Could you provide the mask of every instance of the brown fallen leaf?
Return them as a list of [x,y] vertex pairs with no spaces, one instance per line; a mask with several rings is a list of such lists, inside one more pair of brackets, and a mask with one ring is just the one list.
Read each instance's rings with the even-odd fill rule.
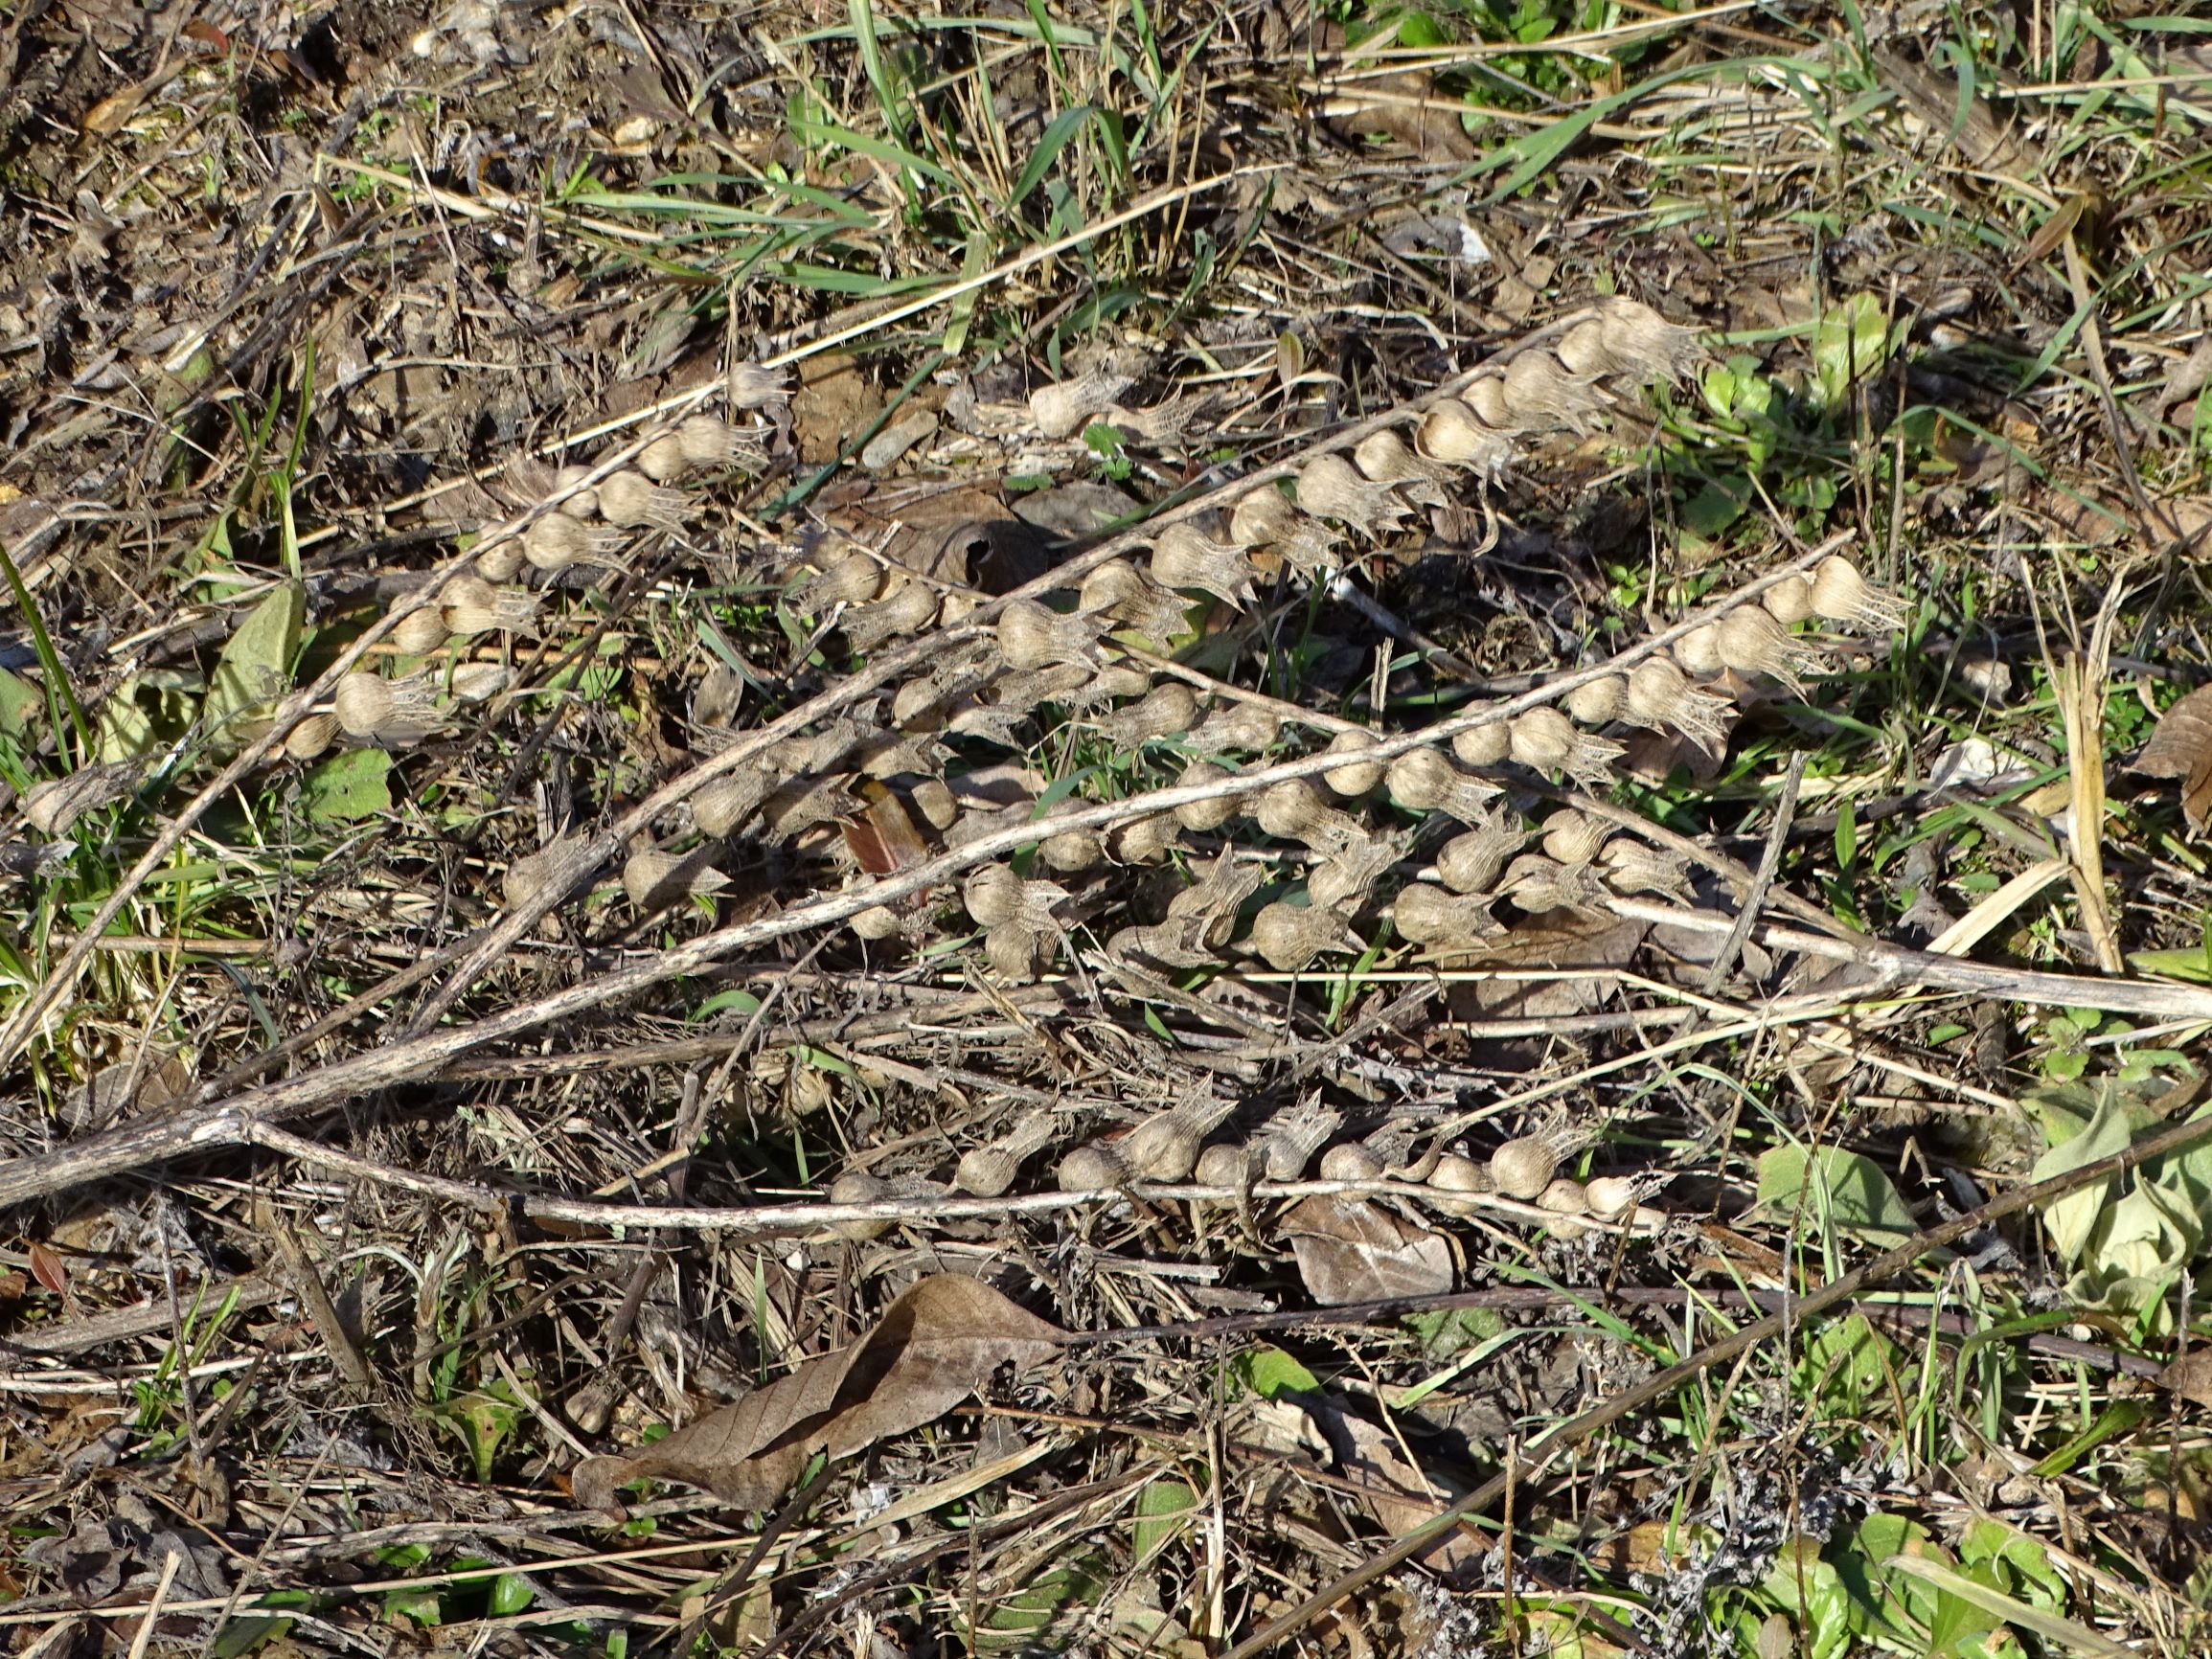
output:
[[[1339,1398],[1325,1394],[1306,1400],[1307,1408],[1335,1453],[1338,1467],[1357,1491],[1362,1504],[1385,1531],[1401,1536],[1434,1517],[1447,1505],[1465,1495],[1467,1486],[1430,1475],[1406,1461],[1396,1437],[1384,1428],[1345,1409]],[[1442,1536],[1416,1559],[1449,1578],[1459,1578],[1488,1554],[1487,1541],[1461,1528]]]
[[2212,807],[2212,685],[2192,692],[2166,710],[2132,769],[2146,776],[2182,779],[2181,803],[2190,831],[2201,834]]
[[2212,1351],[2193,1350],[2170,1363],[2159,1375],[2161,1383],[2179,1397],[2200,1404],[2212,1405]]
[[1453,1283],[1452,1254],[1448,1239],[1402,1218],[1371,1201],[1316,1195],[1303,1200],[1285,1216],[1284,1230],[1290,1238],[1301,1277],[1317,1302],[1330,1306],[1378,1299],[1448,1292]]
[[1000,1365],[1036,1366],[1059,1352],[1065,1332],[1023,1309],[983,1283],[955,1273],[922,1279],[897,1298],[873,1329],[843,1354],[821,1357],[631,1454],[587,1458],[572,1473],[572,1491],[581,1506],[617,1512],[619,1488],[644,1476],[700,1487],[739,1509],[761,1510],[774,1503],[817,1452],[835,1459],[935,1420],[971,1393]]

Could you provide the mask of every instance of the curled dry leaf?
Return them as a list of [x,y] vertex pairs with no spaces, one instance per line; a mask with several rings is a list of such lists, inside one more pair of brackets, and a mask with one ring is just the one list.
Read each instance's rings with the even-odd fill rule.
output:
[[976,1390],[998,1366],[1036,1367],[1059,1352],[1064,1333],[978,1281],[955,1273],[924,1278],[900,1295],[867,1335],[840,1355],[820,1357],[630,1455],[588,1458],[574,1470],[572,1491],[582,1507],[615,1512],[620,1487],[644,1476],[703,1488],[740,1510],[760,1510],[775,1502],[816,1452],[837,1459],[934,1420]]
[[1452,1254],[1447,1239],[1369,1201],[1318,1195],[1300,1201],[1284,1218],[1284,1230],[1290,1238],[1301,1276],[1315,1301],[1327,1307],[1384,1298],[1439,1294],[1449,1290],[1453,1281]]
[[2190,693],[2166,710],[2132,769],[2150,777],[2181,779],[2181,805],[2191,832],[2201,833],[2212,811],[2212,685]]

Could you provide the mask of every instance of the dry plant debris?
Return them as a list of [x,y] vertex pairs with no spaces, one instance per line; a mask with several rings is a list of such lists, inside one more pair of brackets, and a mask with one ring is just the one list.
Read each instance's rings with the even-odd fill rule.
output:
[[0,933],[1,1624],[22,1654],[1004,1652],[1443,1654],[2196,1652],[2207,1632],[2208,896],[2201,842],[2212,781],[2201,557],[2212,511],[2201,57],[2183,18],[2045,9],[1330,8],[1045,6],[928,17],[884,6],[123,8],[26,3],[0,13]]

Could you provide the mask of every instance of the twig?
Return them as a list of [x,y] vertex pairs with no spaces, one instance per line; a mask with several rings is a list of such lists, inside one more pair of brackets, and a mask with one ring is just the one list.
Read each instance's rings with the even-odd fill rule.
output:
[[[1548,1470],[1556,1455],[1700,1376],[1703,1373],[1856,1297],[1863,1289],[1905,1271],[1930,1251],[1951,1243],[2002,1217],[2052,1200],[2212,1137],[2212,1115],[2172,1127],[2112,1155],[2042,1181],[2016,1189],[1935,1227],[1701,1350],[1637,1385],[1543,1432],[1527,1448],[1519,1478]],[[1251,1659],[1408,1559],[1505,1495],[1510,1481],[1501,1473],[1405,1534],[1378,1557],[1339,1578],[1230,1649],[1224,1659]]]
[[1773,886],[1787,843],[1808,758],[1805,749],[1792,750],[1775,803],[1774,818],[1765,849],[1735,922],[1707,971],[1700,989],[1705,996],[1715,996],[1727,980],[1749,939]]

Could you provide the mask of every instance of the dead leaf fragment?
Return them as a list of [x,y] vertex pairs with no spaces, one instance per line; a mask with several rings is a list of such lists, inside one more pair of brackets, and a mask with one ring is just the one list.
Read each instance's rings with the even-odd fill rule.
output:
[[619,1509],[619,1488],[643,1476],[699,1486],[739,1509],[759,1510],[775,1503],[816,1452],[837,1459],[936,1420],[971,1393],[1001,1364],[1033,1367],[1058,1352],[1065,1333],[978,1281],[957,1273],[924,1278],[900,1295],[874,1329],[843,1354],[819,1358],[730,1404],[706,1415],[634,1455],[587,1458],[572,1474],[572,1490],[581,1506],[612,1511]]
[[1371,1201],[1316,1195],[1302,1201],[1285,1216],[1284,1229],[1289,1236],[1302,1279],[1317,1302],[1330,1306],[1378,1299],[1448,1292],[1454,1280],[1450,1244],[1441,1236],[1410,1223]]
[[2191,693],[2164,712],[2132,769],[2147,776],[2182,779],[2181,803],[2189,830],[2201,834],[2212,810],[2212,685]]
[[[1429,1474],[1408,1462],[1397,1437],[1384,1428],[1346,1409],[1336,1396],[1321,1396],[1309,1402],[1310,1411],[1335,1452],[1338,1468],[1354,1486],[1363,1505],[1385,1531],[1402,1536],[1432,1519],[1442,1509],[1465,1495],[1466,1486]],[[1449,1577],[1457,1578],[1489,1553],[1484,1539],[1457,1528],[1433,1543],[1416,1558]]]

